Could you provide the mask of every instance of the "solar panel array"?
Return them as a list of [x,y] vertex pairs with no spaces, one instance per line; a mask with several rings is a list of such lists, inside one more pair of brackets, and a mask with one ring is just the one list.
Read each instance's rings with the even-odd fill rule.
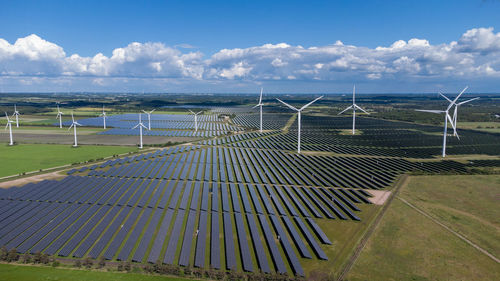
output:
[[[24,253],[40,252],[63,257],[103,257],[109,260],[125,260],[142,263],[154,263],[158,261],[169,264],[251,272],[305,274],[301,261],[305,259],[329,260],[324,248],[333,243],[320,226],[322,221],[341,220],[353,223],[362,220],[364,205],[370,204],[368,190],[385,188],[393,184],[398,176],[409,171],[438,172],[448,171],[465,172],[468,167],[497,165],[496,161],[485,161],[466,164],[454,161],[409,161],[398,156],[415,154],[416,149],[422,149],[424,157],[431,157],[433,137],[427,140],[420,136],[423,130],[437,132],[434,127],[360,118],[359,127],[363,127],[363,134],[353,136],[340,134],[350,118],[305,117],[303,126],[304,150],[320,151],[314,154],[295,154],[295,123],[286,134],[277,130],[288,122],[288,118],[275,118],[264,133],[246,132],[219,138],[201,141],[195,145],[182,145],[143,154],[114,159],[90,166],[71,169],[63,180],[48,180],[0,191],[0,244]],[[491,141],[497,137],[466,132],[467,145],[455,145],[464,151],[478,145],[483,152],[495,148]],[[241,111],[234,120],[238,125],[255,127],[257,118]],[[154,120],[167,126],[189,122],[185,116]],[[221,127],[213,131],[205,130],[200,132],[221,132],[235,128]],[[410,141],[410,145],[398,144],[397,137]],[[205,115],[203,122],[214,122],[212,115]],[[124,118],[116,122],[122,125],[129,121]],[[332,154],[332,150],[341,154],[357,154],[359,156]],[[111,130],[122,130],[119,126]]]
[[[174,115],[164,114],[151,114],[151,130],[144,130],[142,135],[149,136],[191,137],[211,137],[224,135],[231,131],[243,131],[241,127],[221,122],[215,114],[209,115],[198,115],[197,119],[198,123],[198,131],[195,133],[195,124],[193,115],[188,115],[178,114]],[[106,124],[109,130],[98,133],[105,135],[138,135],[139,131],[130,129],[137,124],[139,118],[137,114],[119,114],[107,116]],[[103,123],[102,117],[97,117],[93,118],[87,118],[78,120],[78,122],[85,126],[102,127]],[[146,114],[141,114],[143,123],[148,127],[148,118]],[[69,121],[62,123],[66,126],[70,126],[70,122]]]

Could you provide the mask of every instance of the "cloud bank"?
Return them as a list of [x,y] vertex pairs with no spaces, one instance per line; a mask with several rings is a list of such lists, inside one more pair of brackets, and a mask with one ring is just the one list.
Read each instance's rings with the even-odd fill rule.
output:
[[147,80],[164,81],[158,84],[188,84],[205,87],[227,83],[234,86],[241,85],[275,83],[308,83],[326,85],[339,82],[383,84],[393,81],[411,81],[417,84],[430,83],[445,83],[452,81],[489,81],[491,85],[497,85],[500,77],[500,33],[495,33],[494,28],[475,28],[467,31],[456,41],[435,45],[423,39],[398,40],[391,45],[372,48],[350,45],[337,41],[332,45],[312,47],[293,46],[285,43],[271,44],[246,48],[223,49],[208,57],[192,48],[169,47],[161,43],[142,43],[134,42],[124,47],[114,49],[110,57],[99,53],[92,57],[83,57],[76,54],[67,54],[61,46],[45,40],[34,34],[18,39],[12,44],[0,38],[0,77],[5,85],[17,85],[52,83],[56,81],[84,81],[96,87],[104,85],[111,87],[126,80],[136,81]]

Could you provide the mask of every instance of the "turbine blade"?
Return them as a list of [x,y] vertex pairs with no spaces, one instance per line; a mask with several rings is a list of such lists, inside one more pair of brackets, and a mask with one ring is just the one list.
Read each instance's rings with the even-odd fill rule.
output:
[[259,104],[256,105],[251,108],[255,108],[261,105]]
[[360,110],[367,114],[371,114],[367,112],[363,109],[355,104],[354,105],[355,107]]
[[353,87],[353,104],[355,104],[355,84]]
[[154,109],[149,112],[150,114],[154,112],[156,109]]
[[7,129],[9,125],[9,123],[7,123],[4,130],[8,130]]
[[72,123],[68,129],[68,131],[75,125],[73,124]]
[[196,115],[192,110],[188,109],[188,111],[194,115]]
[[197,115],[203,112],[204,111],[200,111],[195,114]]
[[131,128],[132,129],[136,129],[139,125],[138,123],[137,125]]
[[262,102],[263,88],[261,88],[260,96],[259,100],[259,104],[263,103]]
[[475,97],[477,98],[473,98],[459,103],[456,105],[461,105],[472,101],[475,100],[479,99],[479,97]]
[[436,114],[442,113],[447,111],[439,110],[420,110],[418,109],[414,111],[424,112],[435,113],[438,113]]
[[147,114],[149,113],[144,110],[141,111]]
[[441,93],[439,91],[439,95],[446,99],[447,101],[451,103],[453,101]]
[[285,105],[293,110],[298,111],[300,110],[296,108],[281,100],[277,98],[276,98],[278,101]]
[[348,107],[339,113],[337,114],[339,115],[352,108],[353,106],[352,105]]
[[300,112],[301,111],[309,106],[318,100],[324,97],[322,96],[319,97],[315,99],[309,103],[300,108]]
[[448,110],[452,107],[463,93],[467,90],[468,86],[467,86],[460,92],[459,96],[458,94],[457,96],[448,107]]

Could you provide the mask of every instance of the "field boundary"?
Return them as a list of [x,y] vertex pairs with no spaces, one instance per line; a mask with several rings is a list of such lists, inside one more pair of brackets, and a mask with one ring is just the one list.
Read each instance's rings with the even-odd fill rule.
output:
[[348,272],[351,270],[362,251],[366,245],[369,239],[373,233],[380,223],[385,213],[398,193],[401,187],[405,185],[408,181],[409,175],[403,174],[395,185],[395,188],[374,220],[368,227],[366,231],[363,235],[353,253],[346,263],[343,268],[340,272],[336,280],[339,281],[343,281]]
[[396,197],[405,204],[426,217],[432,221],[445,229],[456,236],[460,239],[473,247],[493,260],[498,263],[500,263],[500,260],[490,253],[476,244],[474,243],[464,236],[453,230],[436,219],[424,211],[422,210],[410,203],[406,200],[398,196]]

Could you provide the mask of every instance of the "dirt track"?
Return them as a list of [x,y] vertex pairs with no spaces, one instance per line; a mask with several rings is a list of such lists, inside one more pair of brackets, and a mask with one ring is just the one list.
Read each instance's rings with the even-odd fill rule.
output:
[[30,177],[26,177],[0,183],[0,188],[8,188],[14,186],[22,186],[28,183],[39,182],[48,179],[54,179],[63,178],[64,176],[59,173],[59,170],[58,172],[54,172],[43,174],[35,175]]

